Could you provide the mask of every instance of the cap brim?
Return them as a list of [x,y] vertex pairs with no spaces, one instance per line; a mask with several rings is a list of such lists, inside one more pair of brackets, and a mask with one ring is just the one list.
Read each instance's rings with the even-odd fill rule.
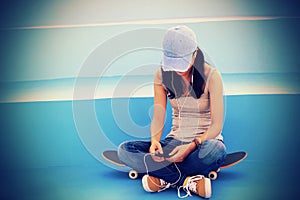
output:
[[164,55],[163,57],[162,64],[162,69],[165,71],[170,71],[183,72],[187,71],[190,65],[190,62],[192,58],[193,54],[191,54],[181,58],[168,57]]

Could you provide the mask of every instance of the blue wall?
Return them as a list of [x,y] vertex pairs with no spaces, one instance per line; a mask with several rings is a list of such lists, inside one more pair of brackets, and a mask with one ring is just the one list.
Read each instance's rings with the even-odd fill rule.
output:
[[[156,3],[152,1],[129,1],[126,5],[114,6],[118,3],[113,1],[107,2],[102,1],[86,3],[85,1],[76,1],[71,4],[67,1],[47,1],[30,3],[26,2],[6,2],[1,4],[0,39],[1,46],[0,55],[0,63],[1,69],[0,80],[4,81],[19,80],[33,80],[76,77],[82,65],[94,49],[104,42],[111,41],[111,45],[104,56],[109,56],[114,49],[128,45],[126,40],[117,44],[113,42],[114,38],[128,31],[146,28],[156,28],[165,29],[177,24],[172,22],[148,24],[124,25],[115,25],[103,26],[103,23],[146,20],[160,19],[215,17],[219,18],[216,22],[187,23],[197,34],[200,46],[208,51],[222,73],[272,72],[284,73],[289,72],[299,72],[299,64],[298,53],[300,49],[298,40],[299,30],[299,16],[293,2],[287,1],[278,2],[268,1],[254,1],[244,2],[231,0],[222,3],[213,1],[180,1],[176,4],[166,1]],[[106,75],[122,75],[137,65],[153,63],[159,64],[161,57],[161,52],[146,52],[140,51],[140,53],[128,55],[124,60],[118,58],[119,62],[112,65]],[[224,17],[239,17],[243,16],[273,16],[271,20],[237,21],[220,21]],[[158,39],[151,37],[151,33],[138,36],[138,40]],[[100,58],[94,61],[98,68],[106,68]],[[100,76],[96,72],[88,76]],[[55,27],[50,27],[62,24],[63,28]],[[93,24],[102,24],[102,26],[93,26]],[[152,73],[151,69],[150,72],[138,72],[141,73]],[[39,29],[38,26],[45,26]],[[65,25],[75,25],[71,27]]]

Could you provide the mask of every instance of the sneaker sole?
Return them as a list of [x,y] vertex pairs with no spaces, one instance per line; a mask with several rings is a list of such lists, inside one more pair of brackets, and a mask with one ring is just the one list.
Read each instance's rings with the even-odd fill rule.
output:
[[211,181],[209,178],[205,178],[205,198],[210,198],[212,196]]
[[142,183],[143,187],[146,192],[154,192],[151,190],[150,189],[148,186],[148,182],[147,178],[148,180],[148,175],[144,175],[142,179]]

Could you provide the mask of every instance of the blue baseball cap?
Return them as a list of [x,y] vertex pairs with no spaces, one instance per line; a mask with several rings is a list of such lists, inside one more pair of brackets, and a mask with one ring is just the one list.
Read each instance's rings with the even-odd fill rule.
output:
[[163,45],[163,50],[162,69],[165,71],[172,71],[183,72],[187,70],[190,65],[190,62],[192,58],[193,54],[197,48],[197,43],[195,33],[191,29],[186,26],[177,26],[171,28],[167,30],[163,38],[162,47]]

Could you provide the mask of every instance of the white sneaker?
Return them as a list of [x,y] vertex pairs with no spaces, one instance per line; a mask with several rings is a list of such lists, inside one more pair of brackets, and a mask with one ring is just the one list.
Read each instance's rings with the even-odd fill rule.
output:
[[150,192],[159,192],[164,190],[170,187],[170,183],[165,182],[163,179],[160,179],[152,176],[146,175],[144,175],[142,179],[142,184],[145,191]]
[[[205,176],[199,175],[195,175],[197,176],[187,177],[185,180],[183,185],[178,188],[178,197],[183,198],[184,198],[188,196],[192,196],[190,192],[192,192],[204,198],[210,198],[212,194],[211,184],[211,180],[208,178],[203,177]],[[181,196],[180,194],[180,190],[181,188],[187,193],[185,196]]]

